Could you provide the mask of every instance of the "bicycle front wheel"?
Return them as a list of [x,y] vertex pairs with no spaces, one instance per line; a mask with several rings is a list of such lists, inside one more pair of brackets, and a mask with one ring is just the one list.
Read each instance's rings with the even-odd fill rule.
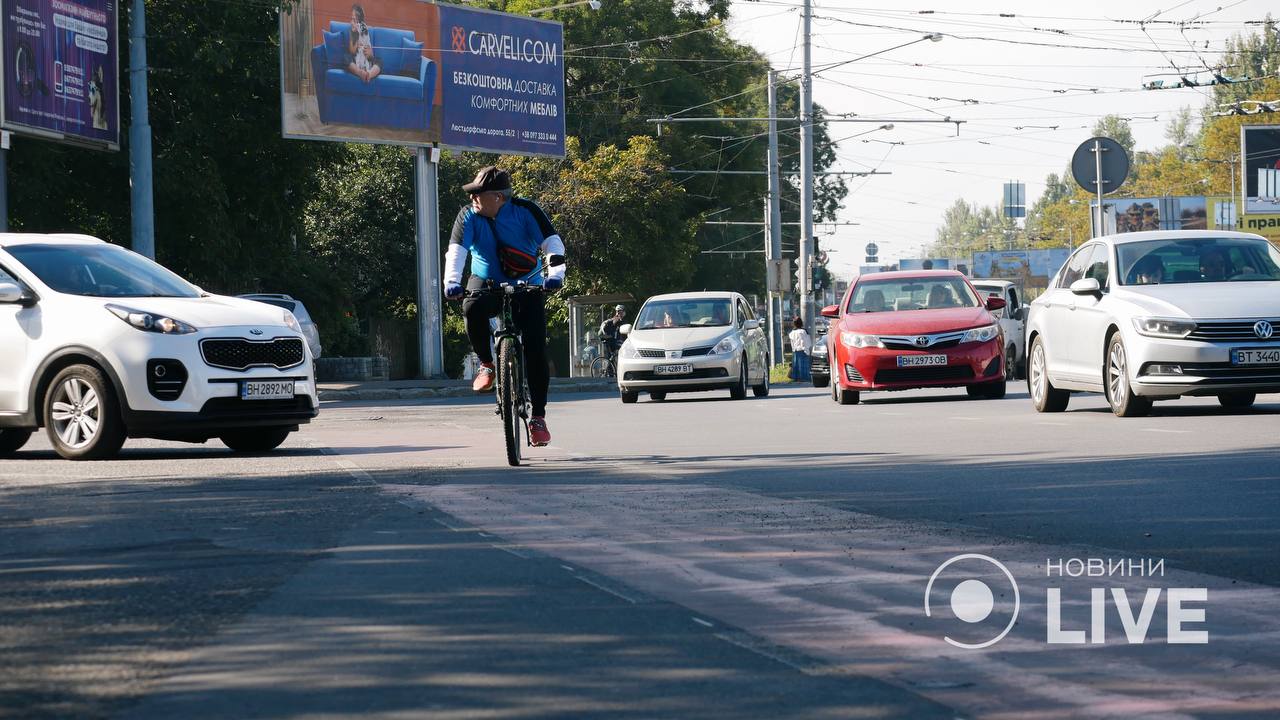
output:
[[522,419],[520,415],[523,400],[521,390],[523,380],[521,376],[519,352],[515,338],[505,338],[500,341],[498,360],[498,375],[497,382],[508,463],[512,466],[519,466],[521,461]]
[[610,364],[607,358],[603,357],[597,357],[592,362],[590,368],[590,376],[597,378],[607,377],[607,373],[609,369]]

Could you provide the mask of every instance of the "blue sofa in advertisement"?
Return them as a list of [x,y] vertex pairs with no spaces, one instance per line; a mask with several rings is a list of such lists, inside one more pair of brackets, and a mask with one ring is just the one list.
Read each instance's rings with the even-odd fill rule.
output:
[[415,41],[413,31],[370,26],[369,31],[374,54],[382,63],[382,72],[368,84],[348,70],[350,23],[331,21],[329,31],[322,33],[324,41],[311,50],[311,63],[321,122],[386,127],[410,130],[426,130],[429,126],[431,109],[435,91],[436,71],[434,62],[422,55],[423,42]]

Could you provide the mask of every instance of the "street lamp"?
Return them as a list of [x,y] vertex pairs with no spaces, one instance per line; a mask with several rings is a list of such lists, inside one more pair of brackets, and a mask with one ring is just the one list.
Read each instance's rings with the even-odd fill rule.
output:
[[533,15],[576,6],[584,5],[588,5],[591,10],[601,10],[601,0],[576,0],[576,1],[528,11],[528,15]]

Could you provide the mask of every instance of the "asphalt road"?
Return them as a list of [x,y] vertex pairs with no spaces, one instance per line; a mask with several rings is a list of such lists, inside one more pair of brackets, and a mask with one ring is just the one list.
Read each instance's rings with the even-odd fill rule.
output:
[[[1230,413],[1199,399],[1160,404],[1148,419],[1115,419],[1098,397],[1076,396],[1066,414],[1037,415],[1021,391],[1001,401],[976,401],[951,391],[869,394],[859,407],[836,407],[821,390],[778,387],[770,398],[729,402],[726,391],[623,406],[612,396],[554,397],[549,416],[555,441],[518,470],[505,467],[497,422],[486,399],[378,405],[332,404],[277,454],[237,458],[220,448],[131,441],[118,462],[87,464],[56,460],[42,439],[0,466],[0,717],[616,717],[1273,717],[1280,714],[1280,571],[1279,396],[1263,396],[1253,411]],[[960,623],[950,608],[924,617],[925,584],[941,562],[962,553],[981,553],[1003,561],[1021,589],[1016,623],[1008,585],[991,567],[953,567],[938,583],[981,577],[995,592],[991,622]],[[1103,644],[1048,644],[1049,587],[1061,590],[1063,628],[1091,629],[1091,589],[1126,589],[1137,618],[1144,591],[1162,590],[1144,643],[1126,643],[1123,613],[1107,605]],[[1168,644],[1165,599],[1171,587],[1206,588],[1204,645]],[[1068,558],[1164,562],[1157,577],[1057,578],[1046,568]],[[962,650],[942,640],[987,640],[1008,618],[1011,632],[989,650]]]

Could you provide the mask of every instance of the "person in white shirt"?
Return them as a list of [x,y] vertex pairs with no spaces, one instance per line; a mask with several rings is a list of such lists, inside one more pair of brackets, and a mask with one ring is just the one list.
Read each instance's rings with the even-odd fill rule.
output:
[[788,336],[793,352],[793,360],[791,374],[792,379],[798,382],[806,382],[811,380],[809,352],[811,348],[811,338],[805,329],[803,319],[797,316],[793,321],[793,329]]

